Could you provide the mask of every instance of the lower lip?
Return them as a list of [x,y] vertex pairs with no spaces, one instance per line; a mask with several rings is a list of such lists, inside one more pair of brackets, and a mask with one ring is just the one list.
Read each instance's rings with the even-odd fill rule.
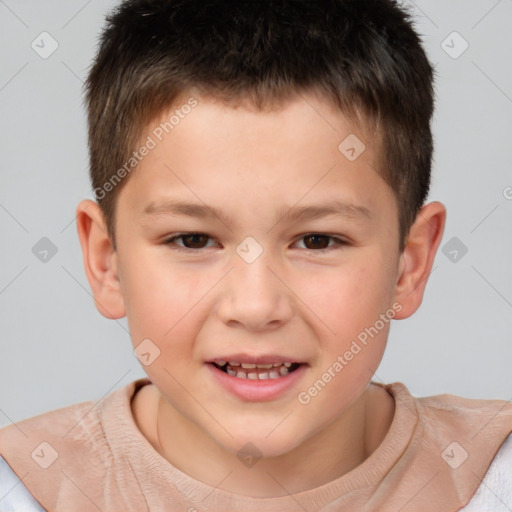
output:
[[250,401],[262,401],[271,400],[279,397],[285,393],[293,387],[303,375],[306,370],[307,364],[302,364],[295,370],[285,376],[281,376],[276,379],[257,380],[232,376],[224,372],[211,363],[205,363],[213,375],[226,390],[243,400]]

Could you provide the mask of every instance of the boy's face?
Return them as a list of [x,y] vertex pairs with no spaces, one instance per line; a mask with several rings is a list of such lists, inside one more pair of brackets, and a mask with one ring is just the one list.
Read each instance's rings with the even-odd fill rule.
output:
[[[250,441],[266,456],[286,453],[322,431],[330,423],[348,420],[349,406],[365,390],[384,353],[391,318],[400,310],[395,289],[403,263],[398,248],[398,210],[393,192],[374,169],[378,167],[375,141],[369,140],[334,109],[311,94],[288,103],[282,110],[262,113],[242,107],[232,108],[205,98],[158,143],[139,164],[120,193],[117,205],[117,253],[114,257],[133,344],[144,348],[145,372],[167,400],[165,404],[182,423],[204,433],[233,453]],[[221,361],[250,362],[255,360],[264,363],[301,363],[297,370],[281,377],[282,369],[244,370],[243,374],[273,372],[274,379],[243,379],[218,369],[213,363]],[[168,115],[150,125],[143,141]],[[167,242],[172,236],[193,232],[198,234]],[[367,148],[355,145],[354,134]]]

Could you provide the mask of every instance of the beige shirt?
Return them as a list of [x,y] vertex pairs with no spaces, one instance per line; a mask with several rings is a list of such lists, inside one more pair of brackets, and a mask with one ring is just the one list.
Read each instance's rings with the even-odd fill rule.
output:
[[223,491],[191,478],[173,466],[156,451],[136,427],[130,404],[136,391],[150,382],[146,379],[140,379],[121,389],[113,392],[97,405],[89,402],[46,413],[0,430],[0,453],[33,495],[49,512],[170,511],[196,512],[205,511],[358,511],[445,512],[457,510],[469,502],[487,471],[495,455],[512,428],[512,404],[504,401],[467,399],[451,395],[442,395],[420,398],[413,397],[402,383],[380,385],[395,399],[395,414],[389,430],[382,443],[362,464],[343,476],[320,487],[289,496],[276,498],[250,498]]

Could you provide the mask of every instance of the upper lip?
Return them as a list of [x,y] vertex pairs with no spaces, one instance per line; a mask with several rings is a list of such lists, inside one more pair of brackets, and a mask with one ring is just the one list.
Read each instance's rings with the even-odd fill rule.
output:
[[216,357],[209,360],[206,362],[215,363],[222,361],[230,362],[229,361],[242,363],[257,364],[284,363],[286,362],[295,363],[300,363],[304,361],[297,360],[295,357],[284,356],[279,354],[265,354],[255,355],[239,353],[238,354],[224,355],[220,357]]

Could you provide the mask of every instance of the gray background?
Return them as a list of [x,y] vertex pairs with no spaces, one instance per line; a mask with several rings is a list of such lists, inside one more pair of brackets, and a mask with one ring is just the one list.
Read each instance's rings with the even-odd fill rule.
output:
[[[92,195],[87,173],[86,123],[81,88],[94,53],[98,35],[106,12],[118,2],[111,0],[0,0],[0,107],[1,111],[0,208],[0,300],[1,330],[0,373],[0,425],[77,402],[100,399],[109,392],[145,374],[132,353],[126,320],[114,321],[103,318],[95,309],[84,271],[74,218],[77,202]],[[428,53],[437,70],[437,109],[433,127],[436,143],[431,200],[442,200],[449,212],[443,243],[446,254],[439,251],[421,309],[410,319],[393,322],[387,352],[373,379],[382,382],[404,381],[413,394],[423,396],[448,392],[469,397],[512,399],[512,234],[511,225],[512,201],[512,65],[512,0],[438,0],[408,3],[413,10]],[[32,250],[43,236],[51,240],[58,252],[42,263]],[[51,39],[39,35],[46,30],[59,45],[55,52],[44,59],[30,46],[34,40],[39,52],[51,50]],[[462,243],[468,252],[462,255]]]

